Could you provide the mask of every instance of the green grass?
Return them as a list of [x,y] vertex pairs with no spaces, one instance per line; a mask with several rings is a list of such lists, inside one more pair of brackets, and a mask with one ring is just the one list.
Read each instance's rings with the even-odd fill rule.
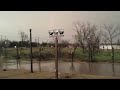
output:
[[75,53],[75,57],[81,60],[82,61],[87,61],[88,59],[88,53],[86,52],[83,53],[82,49],[78,49],[80,48],[76,49]]
[[[110,50],[108,51],[101,51],[98,53],[96,53],[94,57],[95,61],[106,61],[110,62],[108,61],[112,62],[112,55]],[[115,50],[114,55],[115,62],[120,62],[120,50]]]
[[[108,61],[106,62],[111,62],[111,50],[101,50],[100,52],[96,53],[95,54],[93,58],[94,61],[98,61],[103,62]],[[50,60],[51,58],[55,58],[55,48],[53,48],[45,47],[41,52],[42,57],[46,59],[44,60]],[[88,52],[84,52],[84,54],[82,50],[83,49],[77,48],[75,52],[74,60],[76,59],[82,61],[88,61]],[[60,58],[60,60],[64,60],[64,61],[66,60],[71,61],[71,54],[67,52],[71,51],[70,50],[69,48],[63,48],[62,47],[61,52],[62,53],[58,54]],[[7,48],[7,59],[16,59],[16,49],[14,48]],[[24,60],[30,59],[30,49],[28,48],[24,48],[21,53],[22,53],[21,55],[21,59]],[[114,56],[115,54],[115,62],[120,62],[120,50],[115,50]],[[33,57],[35,58],[39,56],[39,52],[38,54],[39,48],[33,48]],[[4,56],[4,53],[3,54]]]
[[103,52],[99,51],[101,52],[95,54],[94,59],[96,61],[111,61],[111,52]]
[[[46,47],[42,49],[45,49],[41,51],[41,55],[42,55],[47,58],[50,57],[55,57],[55,49],[54,48],[50,48]],[[16,54],[17,56],[16,52],[17,52],[15,48],[7,48],[7,57],[4,57],[4,59],[16,59]],[[23,48],[21,51],[21,58],[22,60],[27,59],[31,58],[30,57],[30,48]],[[32,49],[33,55],[33,57],[36,56],[36,53],[38,57],[39,55],[39,48],[34,48]],[[6,56],[4,54],[4,52],[3,50],[2,56]],[[19,49],[20,51],[20,48]]]
[[[98,63],[98,61],[103,62],[107,61],[108,62],[112,62],[111,54],[112,56],[111,51],[111,50],[106,51],[108,50],[101,50],[100,52],[96,53],[95,54],[93,57],[93,61],[97,61]],[[85,52],[83,53],[82,49],[78,49],[80,48],[76,49],[75,56],[75,58],[77,58],[81,61],[87,61],[88,59],[88,52]],[[115,62],[120,62],[120,50],[115,50],[114,52],[114,56]]]

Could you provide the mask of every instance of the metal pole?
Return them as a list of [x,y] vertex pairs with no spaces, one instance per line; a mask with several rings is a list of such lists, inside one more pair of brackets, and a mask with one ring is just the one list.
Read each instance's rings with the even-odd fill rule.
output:
[[33,66],[32,53],[32,40],[31,36],[32,38],[31,30],[33,29],[29,29],[30,31],[30,54],[31,66],[31,73],[33,73]]
[[39,45],[39,71],[41,71],[41,47]]
[[6,39],[6,35],[5,37],[5,67],[4,71],[6,71],[7,67],[7,54],[6,50],[7,46],[6,43],[7,45]]
[[38,42],[39,54],[39,71],[41,71],[41,46],[39,44],[39,36],[38,38]]
[[56,55],[56,59],[55,63],[56,73],[56,79],[58,79],[58,40],[57,35],[55,39],[55,43]]
[[18,42],[16,45],[16,50],[17,56],[16,54],[17,64],[17,70],[18,68]]

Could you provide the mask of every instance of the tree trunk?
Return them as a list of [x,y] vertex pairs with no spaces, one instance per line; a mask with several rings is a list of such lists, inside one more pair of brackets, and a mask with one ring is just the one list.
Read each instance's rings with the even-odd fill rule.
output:
[[112,46],[112,64],[113,76],[115,76],[115,72],[114,63],[114,48]]
[[90,55],[91,57],[90,62],[94,61],[93,60],[93,54],[91,49],[91,54]]
[[112,46],[112,61],[114,64],[114,48]]
[[74,53],[72,51],[72,63],[73,61]]

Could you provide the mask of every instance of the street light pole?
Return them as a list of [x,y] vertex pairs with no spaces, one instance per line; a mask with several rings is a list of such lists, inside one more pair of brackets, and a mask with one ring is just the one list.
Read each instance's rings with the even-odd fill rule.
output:
[[55,37],[55,47],[56,51],[55,56],[56,60],[55,61],[55,70],[56,68],[55,73],[56,79],[58,79],[58,37],[61,37],[65,35],[63,35],[64,31],[63,29],[58,29],[60,30],[50,30],[49,33],[50,37]]
[[33,73],[33,66],[32,53],[32,36],[31,31],[32,29],[31,28],[29,29],[30,33],[30,54],[31,66],[31,73]]
[[6,46],[7,43],[5,38],[5,69],[2,70],[5,71],[7,70],[7,55],[6,50],[7,44]]
[[16,49],[16,56],[17,66],[17,70],[18,68],[18,63],[19,65],[18,61],[19,57],[18,52],[18,42],[15,47]]

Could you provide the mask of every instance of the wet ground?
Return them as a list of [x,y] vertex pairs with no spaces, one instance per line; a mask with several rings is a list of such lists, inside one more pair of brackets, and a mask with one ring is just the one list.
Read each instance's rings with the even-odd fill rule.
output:
[[[78,73],[85,74],[98,75],[111,76],[115,75],[116,76],[120,76],[120,63],[116,63],[115,62],[114,67],[112,63],[90,63],[90,64],[87,62],[73,62],[75,63],[67,62],[59,62],[59,72],[68,73]],[[55,72],[55,62],[51,61],[53,62],[41,62],[41,71],[46,71]],[[30,62],[26,61],[27,62],[22,62],[21,64],[21,68],[26,70],[30,70]],[[10,69],[17,69],[17,66],[15,62],[13,63],[8,63],[7,68]],[[38,63],[34,63],[33,66],[33,70],[35,71],[39,71],[39,65]]]

